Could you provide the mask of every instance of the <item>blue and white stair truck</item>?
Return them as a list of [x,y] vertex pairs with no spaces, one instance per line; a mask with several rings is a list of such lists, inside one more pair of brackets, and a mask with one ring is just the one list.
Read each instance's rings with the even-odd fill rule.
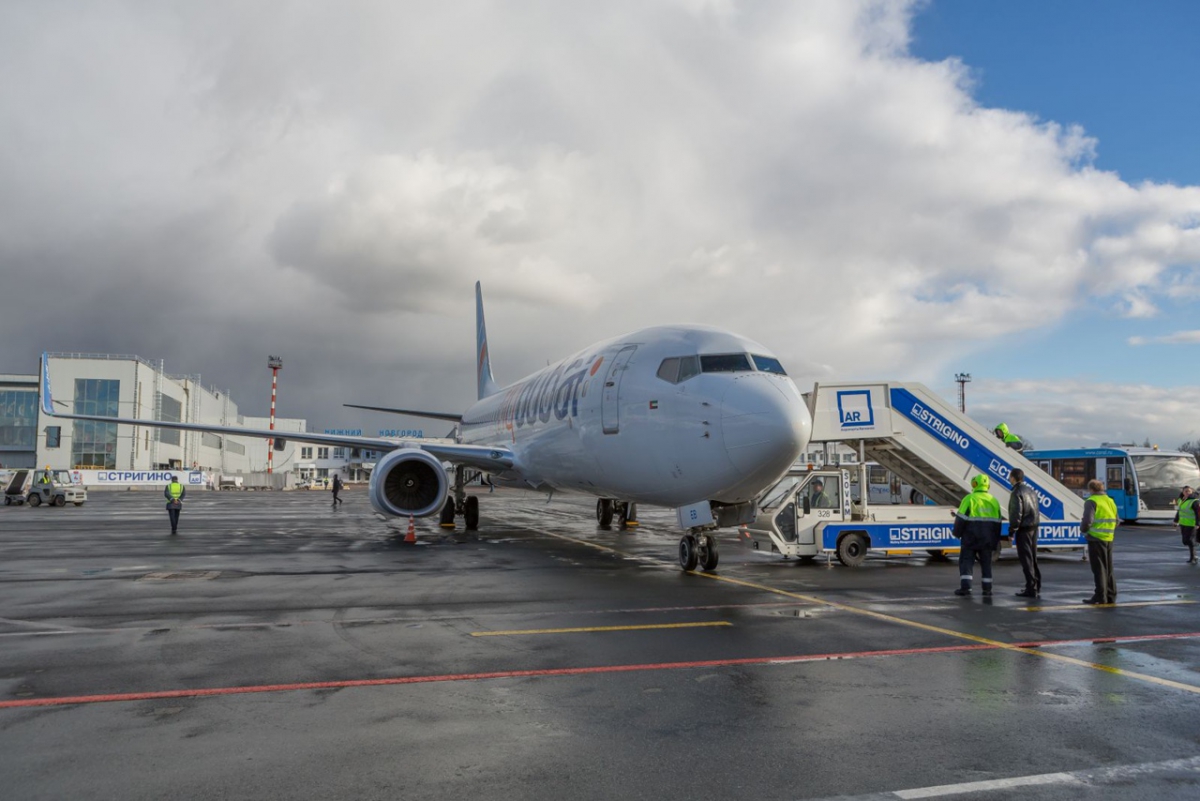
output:
[[[860,566],[869,553],[900,554],[923,550],[940,557],[958,553],[960,543],[952,535],[954,516],[962,498],[971,491],[970,479],[979,473],[990,477],[990,490],[1006,513],[1011,487],[1010,470],[1020,467],[1040,501],[1039,550],[1078,549],[1085,545],[1080,529],[1084,501],[1016,451],[1005,446],[992,431],[970,419],[926,387],[918,383],[872,382],[819,384],[806,397],[813,420],[812,444],[843,443],[859,453],[858,486],[866,486],[866,462],[877,462],[920,491],[936,505],[871,505],[865,492],[858,501],[851,499],[849,469],[794,469],[761,498],[757,520],[738,529],[740,542],[748,548],[805,559],[834,555],[846,566]],[[1003,537],[1009,536],[1006,520]]]

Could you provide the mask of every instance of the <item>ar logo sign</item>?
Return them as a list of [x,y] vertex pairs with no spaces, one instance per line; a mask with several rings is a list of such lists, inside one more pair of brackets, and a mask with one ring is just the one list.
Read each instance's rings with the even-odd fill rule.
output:
[[838,411],[840,426],[844,429],[849,428],[870,427],[874,425],[873,411],[870,390],[850,390],[848,391],[838,391],[837,396]]

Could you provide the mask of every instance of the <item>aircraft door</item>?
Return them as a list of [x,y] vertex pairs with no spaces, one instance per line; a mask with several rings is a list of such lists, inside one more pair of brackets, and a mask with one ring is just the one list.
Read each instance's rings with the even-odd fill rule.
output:
[[636,349],[637,345],[626,347],[620,350],[612,361],[605,379],[602,396],[602,422],[604,434],[615,434],[619,432],[619,393],[621,380],[627,364]]

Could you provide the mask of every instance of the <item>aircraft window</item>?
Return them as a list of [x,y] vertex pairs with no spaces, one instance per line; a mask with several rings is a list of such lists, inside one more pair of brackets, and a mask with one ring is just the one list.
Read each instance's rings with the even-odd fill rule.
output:
[[678,379],[677,380],[680,358],[668,358],[663,360],[657,372],[657,377],[671,383],[677,383]]
[[688,356],[686,357],[681,357],[679,361],[679,372],[677,381],[681,383],[700,373],[699,357],[695,356]]
[[743,353],[736,354],[704,355],[700,356],[701,371],[705,373],[736,372],[752,372],[753,368],[747,355]]
[[776,358],[759,355],[752,355],[752,358],[758,370],[764,372],[772,373],[780,375],[787,375],[781,363]]

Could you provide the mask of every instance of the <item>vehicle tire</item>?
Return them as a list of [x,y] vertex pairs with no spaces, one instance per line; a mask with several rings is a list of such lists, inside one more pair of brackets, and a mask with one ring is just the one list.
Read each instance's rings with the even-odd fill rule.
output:
[[53,498],[53,505],[57,507],[63,507],[66,505],[66,501],[65,496],[60,495]]
[[28,502],[31,507],[36,507],[40,506],[41,502],[41,496],[35,493],[28,496]]
[[836,554],[839,561],[847,567],[858,567],[864,562],[869,548],[869,541],[863,533],[846,533],[838,542]]
[[1001,549],[997,548],[992,550],[992,556],[991,560],[993,564],[997,564],[1000,560],[1000,550]]
[[698,563],[697,543],[693,535],[688,534],[682,537],[679,544],[679,563],[682,569],[689,572],[695,570]]
[[478,529],[480,517],[479,506],[479,500],[477,496],[468,496],[465,501],[464,517],[466,530],[471,531],[475,531]]
[[607,529],[611,527],[614,515],[614,502],[610,499],[598,499],[596,512],[598,524],[600,528]]
[[706,572],[710,572],[716,569],[719,559],[719,555],[715,538],[710,535],[701,535],[698,539],[698,547],[697,560],[701,568]]
[[11,505],[11,498],[7,496],[5,496],[4,501],[4,505],[7,506]]
[[453,499],[447,499],[440,514],[440,526],[446,528],[454,528],[455,524],[455,505]]

